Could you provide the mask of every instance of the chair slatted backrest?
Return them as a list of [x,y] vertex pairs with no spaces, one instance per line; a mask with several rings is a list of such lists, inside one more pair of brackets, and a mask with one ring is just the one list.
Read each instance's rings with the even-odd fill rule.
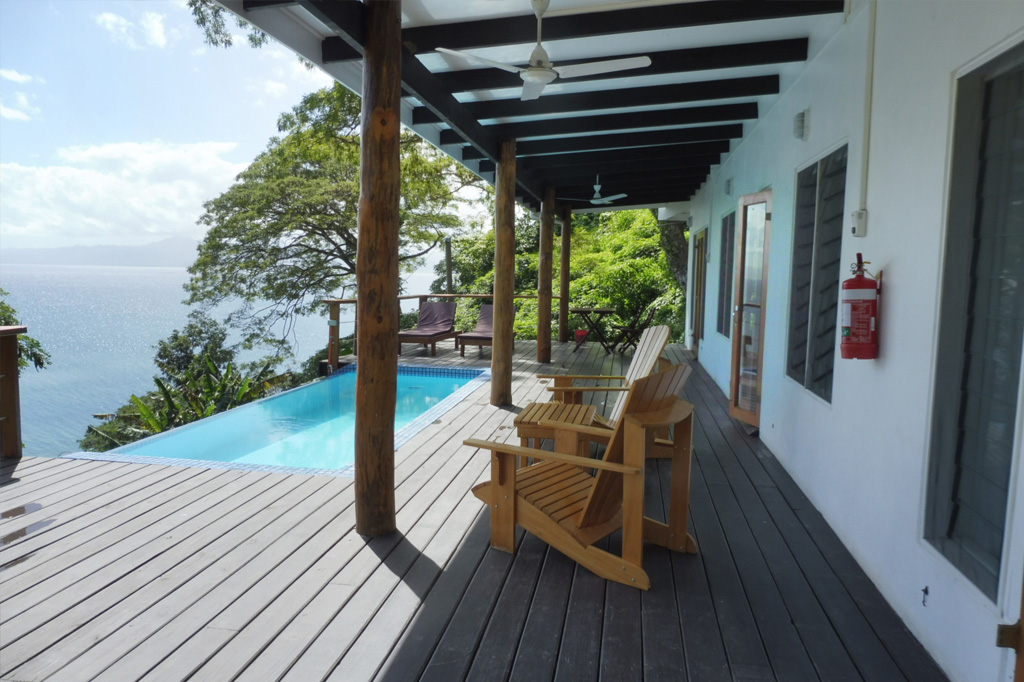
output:
[[[651,412],[668,406],[678,398],[693,369],[690,365],[683,363],[662,372],[636,380],[626,395],[623,415]],[[579,526],[583,527],[601,523],[612,517],[622,505],[622,482],[620,473],[601,470],[597,476],[587,501],[580,515]],[[623,463],[625,420],[621,418],[616,424],[603,458],[605,462]]]
[[[657,367],[659,359],[669,338],[670,330],[667,325],[650,326],[643,332],[627,372],[625,382],[626,387],[632,386],[636,381],[652,374]],[[617,424],[620,419],[625,406],[627,393],[622,391],[616,401],[608,418],[610,424]]]

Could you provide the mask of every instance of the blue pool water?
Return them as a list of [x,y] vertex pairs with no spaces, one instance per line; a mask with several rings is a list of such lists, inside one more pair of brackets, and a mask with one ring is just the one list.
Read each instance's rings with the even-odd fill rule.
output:
[[[237,468],[285,467],[343,472],[351,469],[354,455],[355,367],[350,365],[329,378],[116,449],[106,454],[117,461],[149,461],[153,458],[212,462]],[[396,426],[396,449],[424,426],[434,421],[488,378],[489,372],[478,370],[422,368],[399,366]]]

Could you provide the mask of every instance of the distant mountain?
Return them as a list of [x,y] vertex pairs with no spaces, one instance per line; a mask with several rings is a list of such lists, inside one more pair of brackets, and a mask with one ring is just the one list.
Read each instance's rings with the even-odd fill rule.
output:
[[187,267],[194,262],[198,245],[197,241],[183,237],[172,237],[145,245],[133,246],[71,246],[48,248],[22,248],[0,249],[0,263],[20,264],[74,265],[166,267]]

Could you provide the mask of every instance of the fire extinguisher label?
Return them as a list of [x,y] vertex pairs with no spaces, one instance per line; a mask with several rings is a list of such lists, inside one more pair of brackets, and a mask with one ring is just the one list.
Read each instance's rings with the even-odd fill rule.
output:
[[842,336],[854,343],[872,343],[872,336],[875,326],[875,319],[872,314],[873,300],[843,301]]

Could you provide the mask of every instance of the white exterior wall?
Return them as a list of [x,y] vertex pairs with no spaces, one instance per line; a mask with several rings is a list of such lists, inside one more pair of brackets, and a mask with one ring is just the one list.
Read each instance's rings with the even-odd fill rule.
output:
[[[690,204],[694,232],[710,225],[705,334],[698,357],[727,394],[732,342],[716,332],[721,218],[735,209],[740,196],[769,188],[773,190],[760,435],[824,516],[916,636],[955,682],[1011,680],[1012,653],[994,647],[996,623],[1015,621],[1019,615],[1024,554],[1024,477],[1017,474],[1022,458],[1018,448],[1011,483],[1011,503],[998,605],[987,598],[922,538],[928,463],[930,419],[956,78],[1024,39],[1024,3],[1020,0],[882,0],[878,3],[867,203],[869,214],[866,238],[849,236],[850,213],[859,207],[864,143],[864,111],[871,7],[862,0],[855,3],[846,25],[813,59],[804,73],[720,166]],[[849,143],[843,264],[852,262],[861,251],[873,271],[885,270],[880,326],[881,359],[873,361],[841,360],[837,348],[831,405],[785,375],[796,172],[844,144]],[[810,137],[803,142],[792,136],[793,115],[809,108]],[[727,178],[734,179],[731,197],[721,190]],[[1024,417],[1018,416],[1018,443],[1024,436]],[[929,590],[927,605],[922,604],[922,588]]]

